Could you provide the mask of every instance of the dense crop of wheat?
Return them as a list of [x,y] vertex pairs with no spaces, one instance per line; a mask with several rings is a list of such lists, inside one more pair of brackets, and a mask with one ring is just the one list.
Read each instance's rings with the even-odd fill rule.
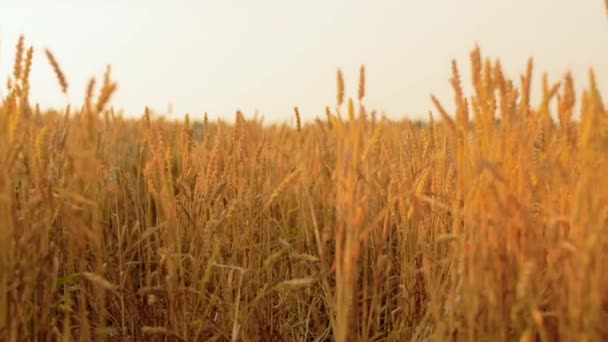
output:
[[[592,71],[583,93],[577,94],[570,74],[558,82],[534,81],[532,62],[516,82],[503,73],[500,61],[483,57],[477,47],[471,54],[473,94],[463,94],[457,62],[452,62],[455,113],[447,113],[439,98],[432,97],[433,109],[426,123],[390,120],[365,109],[365,70],[361,68],[357,99],[347,99],[341,70],[337,75],[337,104],[313,122],[302,121],[297,106],[295,127],[285,124],[263,125],[261,120],[237,111],[234,123],[191,117],[184,122],[167,121],[146,109],[140,119],[125,119],[106,106],[117,87],[108,68],[97,93],[94,78],[89,81],[82,107],[46,111],[30,105],[28,75],[34,52],[20,39],[8,93],[0,102],[0,337],[4,341],[48,340],[237,341],[377,341],[381,340],[552,341],[607,340],[608,332],[608,241],[608,141],[608,115]],[[50,51],[45,52],[64,92],[68,88],[67,77]],[[531,93],[540,82],[541,103],[530,103]]]

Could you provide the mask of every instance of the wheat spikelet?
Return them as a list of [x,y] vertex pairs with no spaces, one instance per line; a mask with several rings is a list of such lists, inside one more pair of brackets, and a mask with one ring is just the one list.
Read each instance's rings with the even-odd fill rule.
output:
[[67,80],[55,57],[52,52],[48,49],[45,49],[45,54],[48,60],[51,65],[59,83],[61,90],[64,94],[67,94],[68,85]]
[[95,78],[90,78],[87,84],[86,90],[85,93],[85,100],[84,98],[85,108],[87,113],[91,113],[92,107],[92,102],[95,84],[96,82]]
[[34,147],[35,149],[35,158],[38,160],[42,160],[46,155],[46,147],[48,144],[48,127],[44,126],[39,132],[35,139]]
[[500,98],[500,104],[499,102],[500,110],[500,115],[503,120],[508,120],[509,95],[509,91],[507,85],[500,60],[496,60],[494,67],[494,77],[496,85]]
[[529,112],[530,104],[530,94],[532,79],[533,65],[533,61],[531,57],[528,61],[525,75],[521,77],[521,93],[522,97],[520,102],[520,106],[518,110],[524,117],[528,116]]
[[29,79],[33,59],[33,55],[34,51],[32,46],[27,51],[26,53],[25,66],[21,80],[21,82],[23,87],[22,92],[23,90],[23,95],[22,93],[23,98],[27,100],[29,96],[29,92],[30,88]]
[[151,127],[151,117],[149,108],[146,105],[144,112],[144,120],[145,126],[148,131],[148,134]]
[[296,105],[294,108],[295,117],[296,117],[297,132],[301,133],[301,119],[298,107]]
[[430,128],[428,129],[424,129],[419,133],[421,133],[422,143],[422,157],[424,158],[428,156],[430,149],[431,151],[433,140],[433,136],[431,131]]
[[466,129],[468,125],[469,118],[468,117],[468,109],[466,105],[461,85],[461,81],[457,63],[456,60],[452,60],[452,76],[450,80],[453,89],[455,94],[454,97],[456,105],[456,120],[462,129]]
[[361,64],[359,75],[358,94],[358,100],[361,102],[365,95],[365,67],[362,65]]
[[432,143],[433,147],[435,147],[439,145],[439,138],[438,131],[436,127],[433,115],[431,111],[430,110],[428,114],[429,116],[428,122],[429,128],[429,129],[432,139]]
[[348,114],[348,118],[351,123],[355,120],[355,114],[354,103],[352,99],[353,98],[349,98],[348,103],[348,110],[347,108]]
[[331,111],[328,105],[327,107],[326,105],[325,110],[326,118],[329,129],[332,129],[333,127],[332,120],[333,122]]
[[576,94],[575,94],[572,76],[569,72],[564,77],[564,87],[563,96],[560,98],[558,108],[558,114],[560,122],[560,126],[567,128],[571,121],[572,113],[572,109],[575,103],[576,99]]
[[203,122],[203,129],[205,137],[207,136],[209,127],[208,116],[207,112],[204,113]]
[[117,84],[113,83],[108,87],[103,88],[97,101],[96,110],[97,114],[102,112],[109,101],[112,95],[117,89]]
[[312,286],[315,282],[315,279],[311,278],[298,278],[296,279],[292,279],[286,280],[281,282],[275,286],[275,289],[280,290],[287,290],[291,289],[304,287],[308,287]]
[[243,113],[239,110],[236,114],[236,120],[234,129],[233,142],[233,146],[235,153],[237,159],[235,160],[240,161],[245,160],[246,156],[245,153],[246,125]]
[[21,79],[23,64],[24,41],[24,36],[20,34],[16,47],[16,51],[14,64],[13,71],[13,76],[15,81],[17,81]]
[[117,84],[111,81],[110,75],[111,73],[111,67],[109,64],[106,68],[106,71],[104,75],[104,81],[99,95],[97,101],[96,105],[95,110],[97,114],[101,113],[109,101],[112,95],[117,89]]
[[437,98],[433,95],[431,95],[431,99],[433,103],[436,107],[440,114],[442,118],[446,123],[451,131],[455,134],[458,135],[458,129],[456,125],[449,115],[447,113]]
[[337,89],[337,106],[341,106],[344,100],[344,81],[343,77],[342,72],[339,68],[337,71],[336,79]]
[[257,149],[256,150],[254,162],[257,163],[261,161],[266,145],[268,138],[268,134],[266,133],[264,133],[260,142]]
[[19,130],[18,128],[22,121],[22,117],[21,112],[17,105],[17,97],[16,93],[12,93],[9,97],[7,101],[8,101],[7,111],[8,115],[7,133],[9,143],[14,143],[17,138],[17,134]]
[[209,159],[208,166],[206,172],[206,185],[207,189],[215,182],[217,181],[219,170],[219,166],[221,155],[220,148],[221,150],[221,145],[222,125],[218,124],[215,138],[214,143]]
[[601,113],[605,112],[603,100],[597,84],[597,82],[594,69],[590,68],[588,72],[589,78],[589,89],[592,101],[594,101],[594,104]]
[[471,75],[472,83],[475,89],[479,92],[482,76],[481,77],[482,69],[482,61],[481,52],[479,46],[476,46],[474,50],[470,53],[471,71]]
[[80,275],[95,285],[106,290],[113,291],[117,289],[117,286],[116,286],[102,276],[95,273],[88,272],[84,272],[80,274]]
[[266,203],[263,210],[264,210],[268,209],[273,202],[278,198],[295,179],[299,176],[301,172],[301,168],[298,168],[292,172],[284,178],[274,191],[272,193],[269,199]]
[[482,86],[484,101],[486,104],[491,101],[494,95],[495,86],[494,77],[494,70],[492,64],[491,58],[486,58],[484,61],[483,67]]
[[362,160],[367,160],[367,157],[368,159],[370,153],[373,149],[378,143],[382,135],[383,121],[382,119],[376,126],[373,133],[368,145],[364,151],[362,156]]
[[182,173],[179,177],[187,177],[191,174],[192,170],[192,161],[191,154],[193,145],[192,136],[192,131],[185,126],[183,130],[182,129],[182,134],[183,144],[181,148],[182,153],[181,155]]
[[496,83],[496,86],[501,96],[505,96],[506,94],[506,89],[505,78],[500,60],[496,60],[493,68],[494,74],[493,76]]

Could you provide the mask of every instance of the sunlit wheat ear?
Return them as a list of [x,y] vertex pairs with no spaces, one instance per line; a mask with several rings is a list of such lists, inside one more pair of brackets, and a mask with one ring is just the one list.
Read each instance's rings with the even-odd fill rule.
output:
[[362,160],[367,160],[367,157],[368,159],[370,153],[378,143],[381,140],[383,122],[382,119],[375,128],[371,138],[365,150],[364,149]]
[[256,150],[255,155],[255,159],[254,159],[256,163],[260,162],[263,156],[263,155],[266,145],[268,138],[268,134],[266,133],[264,133],[260,142]]
[[366,79],[365,72],[365,66],[361,65],[359,72],[359,76],[358,93],[358,100],[361,101],[365,96]]
[[468,109],[466,105],[466,99],[463,93],[461,83],[461,79],[456,60],[452,60],[452,76],[450,80],[454,93],[454,97],[456,105],[456,121],[463,129],[467,127],[468,121]]
[[348,116],[349,122],[353,122],[355,118],[354,102],[353,102],[352,98],[349,98],[348,101]]
[[68,85],[66,77],[53,54],[49,49],[45,49],[45,54],[55,73],[59,83],[62,92],[67,95]]
[[146,106],[145,108],[144,115],[144,122],[147,129],[150,129],[151,127],[151,120],[149,107]]
[[25,36],[21,35],[17,43],[16,47],[16,51],[13,72],[13,74],[15,81],[20,80],[21,78],[23,60],[24,44],[24,37]]
[[337,76],[336,80],[337,84],[337,106],[341,106],[344,100],[344,81],[342,72],[339,68],[337,71]]
[[560,125],[565,129],[570,124],[572,113],[572,108],[575,104],[576,96],[574,90],[573,80],[571,74],[567,73],[564,77],[564,82],[563,95],[559,99],[558,112],[558,116],[560,121]]
[[191,153],[193,148],[192,133],[191,129],[188,128],[189,126],[184,125],[184,128],[182,132],[183,141],[181,150],[182,150],[181,158],[182,168],[182,175],[185,177],[189,177],[192,171],[192,162],[191,164],[192,157]]
[[296,119],[297,131],[300,132],[301,132],[301,119],[298,107],[296,105],[294,108],[294,111]]
[[481,77],[482,69],[482,60],[480,48],[477,44],[475,48],[470,54],[471,70],[471,75],[472,83],[475,89],[479,89],[481,81],[482,75]]
[[114,92],[117,90],[117,84],[111,81],[111,76],[110,78],[111,71],[111,67],[109,64],[106,68],[106,71],[104,75],[104,82],[97,101],[96,106],[96,112],[101,113],[109,101]]
[[92,109],[92,101],[95,84],[96,81],[95,78],[92,78],[88,81],[85,94],[85,107],[87,112],[90,113]]
[[245,137],[246,129],[245,124],[246,126],[245,119],[243,113],[239,110],[237,110],[236,115],[234,130],[233,139],[233,144],[235,153],[238,160],[245,160]]
[[293,172],[286,176],[272,193],[269,199],[265,205],[263,209],[264,210],[268,209],[271,205],[286,189],[291,183],[295,181],[300,174],[302,169],[298,168],[297,169],[293,171]]
[[41,160],[46,157],[44,154],[48,145],[48,141],[49,131],[48,127],[44,126],[38,133],[38,134],[35,139],[34,148],[36,160],[40,161]]
[[218,176],[219,168],[218,164],[222,156],[221,151],[222,126],[218,119],[217,129],[215,137],[213,146],[210,154],[206,174],[206,187],[207,189],[217,181]]
[[32,46],[27,51],[26,53],[25,66],[21,80],[22,85],[23,87],[22,92],[23,90],[23,98],[27,99],[29,95],[30,84],[29,83],[29,77],[31,70],[32,63],[34,51]]
[[458,134],[458,130],[456,125],[453,120],[447,113],[437,98],[433,95],[431,95],[431,99],[433,103],[437,109],[445,123],[452,132],[457,135]]

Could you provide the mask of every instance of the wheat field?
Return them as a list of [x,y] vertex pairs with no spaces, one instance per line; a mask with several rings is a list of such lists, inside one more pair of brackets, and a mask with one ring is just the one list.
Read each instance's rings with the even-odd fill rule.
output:
[[[579,93],[570,74],[555,82],[533,71],[533,62],[514,79],[503,73],[499,59],[486,57],[477,46],[470,54],[471,75],[460,75],[457,61],[451,63],[453,100],[430,98],[432,109],[426,121],[391,120],[365,107],[365,69],[361,67],[357,98],[346,98],[341,70],[336,75],[336,102],[312,122],[302,121],[298,107],[294,108],[294,124],[263,124],[262,120],[237,111],[232,124],[203,115],[187,117],[181,122],[167,120],[149,110],[127,119],[115,113],[108,103],[118,88],[109,68],[99,80],[90,79],[82,106],[49,111],[28,101],[30,72],[34,51],[21,36],[6,96],[0,102],[0,341],[600,341],[608,338],[608,240],[601,237],[608,232],[608,113],[592,70]],[[43,51],[64,94],[70,85],[51,51]],[[463,82],[472,84],[472,94],[462,93]],[[530,103],[533,92],[540,92],[540,103]],[[453,102],[454,113],[448,113],[442,103]]]

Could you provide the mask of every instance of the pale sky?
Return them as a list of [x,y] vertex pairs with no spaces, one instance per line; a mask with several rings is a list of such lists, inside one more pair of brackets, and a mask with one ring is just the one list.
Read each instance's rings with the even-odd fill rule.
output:
[[[608,90],[608,21],[602,0],[351,0],[347,1],[327,0],[198,0],[165,1],[145,0],[0,0],[0,81],[3,87],[12,67],[15,44],[21,32],[36,51],[32,74],[32,100],[44,106],[64,106],[68,101],[80,105],[86,83],[90,76],[102,77],[106,64],[111,64],[114,78],[120,86],[112,104],[130,114],[140,115],[146,105],[164,113],[171,102],[175,118],[189,112],[192,118],[200,118],[203,113],[232,120],[237,108],[250,118],[256,109],[269,121],[290,121],[293,116],[293,106],[298,105],[305,120],[323,114],[325,105],[335,105],[335,72],[340,66],[345,74],[347,96],[356,96],[358,69],[364,63],[367,73],[367,107],[386,112],[390,118],[425,117],[431,107],[429,93],[435,93],[446,105],[453,99],[449,83],[451,58],[458,59],[465,84],[469,83],[468,53],[478,42],[485,56],[500,57],[507,73],[516,78],[524,71],[527,57],[534,56],[537,74],[535,86],[540,84],[540,71],[547,71],[553,81],[571,69],[579,86],[587,83],[587,67],[595,67],[602,90]],[[61,94],[55,78],[43,55],[45,46],[53,51],[70,83],[69,100]]]

